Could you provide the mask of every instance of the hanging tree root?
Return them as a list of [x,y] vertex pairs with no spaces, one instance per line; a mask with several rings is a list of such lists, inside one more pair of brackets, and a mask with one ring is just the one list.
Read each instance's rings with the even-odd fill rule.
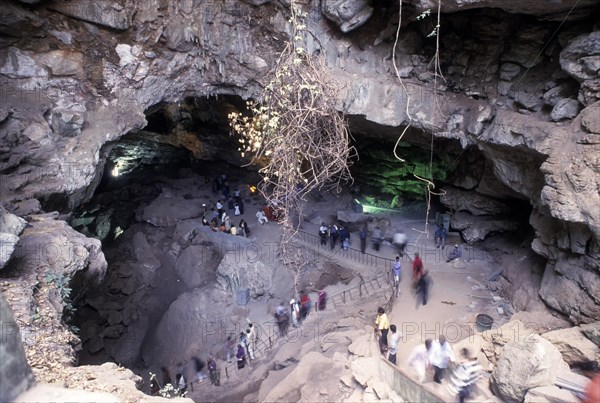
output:
[[238,134],[242,156],[246,153],[254,153],[253,161],[264,164],[259,172],[263,178],[258,189],[274,209],[276,214],[283,225],[282,256],[285,264],[292,270],[296,283],[306,261],[291,241],[297,231],[301,217],[302,206],[308,194],[313,191],[341,190],[341,183],[352,180],[349,170],[350,159],[356,152],[349,144],[350,136],[345,118],[335,107],[340,87],[330,74],[322,56],[308,54],[301,44],[307,33],[299,20],[302,16],[292,3],[292,22],[294,29],[294,35],[281,54],[274,70],[273,78],[266,84],[262,93],[256,102],[250,101],[246,103],[252,115],[246,116],[241,113],[233,113],[229,115],[232,131]]

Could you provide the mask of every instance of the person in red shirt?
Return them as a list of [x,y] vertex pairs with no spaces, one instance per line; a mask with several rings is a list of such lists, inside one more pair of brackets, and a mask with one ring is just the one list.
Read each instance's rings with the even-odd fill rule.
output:
[[301,307],[300,310],[301,314],[301,318],[304,319],[306,318],[310,310],[311,306],[311,300],[308,294],[303,291],[301,291],[300,303]]
[[412,281],[414,286],[417,284],[423,274],[424,270],[422,261],[418,253],[414,254],[413,266]]

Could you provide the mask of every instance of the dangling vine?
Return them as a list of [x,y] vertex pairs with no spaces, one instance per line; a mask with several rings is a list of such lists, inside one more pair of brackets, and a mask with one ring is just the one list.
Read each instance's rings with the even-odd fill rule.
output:
[[272,78],[266,85],[256,101],[247,101],[250,116],[240,113],[230,113],[229,118],[232,131],[240,135],[239,151],[242,155],[251,154],[254,160],[265,164],[259,171],[262,177],[259,187],[261,193],[274,210],[283,226],[282,255],[284,262],[294,273],[297,288],[299,274],[306,261],[290,243],[297,231],[305,197],[312,191],[334,190],[339,192],[341,183],[352,180],[349,170],[350,160],[354,153],[354,148],[349,146],[349,132],[345,118],[335,107],[340,87],[330,74],[323,55],[317,55],[308,51],[305,46],[307,35],[311,35],[304,23],[306,15],[292,0],[290,21],[293,33],[277,61]]
[[[395,158],[403,163],[407,162],[397,154],[397,149],[403,137],[411,126],[412,122],[412,118],[410,112],[410,96],[401,77],[396,61],[396,50],[399,39],[402,20],[402,0],[399,0],[399,11],[398,26],[392,52],[392,60],[394,69],[397,77],[406,95],[407,102],[405,111],[408,119],[408,123],[399,136],[394,146],[393,151]],[[417,240],[423,235],[428,236],[429,232],[428,228],[431,205],[431,199],[432,195],[440,195],[441,193],[434,192],[435,186],[432,180],[433,176],[433,132],[431,132],[430,147],[429,179],[413,174],[417,179],[423,181],[427,187],[426,199],[427,207],[424,228],[423,230],[412,228],[420,234]],[[438,0],[437,15],[437,23],[435,27],[428,37],[436,36],[436,49],[434,57],[434,94],[433,101],[435,106],[439,107],[437,101],[437,78],[438,76],[445,80],[441,71],[439,58],[441,17],[441,0]],[[427,10],[417,17],[417,20],[422,19],[430,15],[430,10]],[[434,112],[437,109],[433,108]]]

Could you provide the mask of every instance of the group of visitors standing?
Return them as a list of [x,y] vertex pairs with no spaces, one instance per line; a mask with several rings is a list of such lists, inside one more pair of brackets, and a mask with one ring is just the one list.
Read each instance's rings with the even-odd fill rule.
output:
[[[173,392],[180,396],[184,396],[190,383],[186,378],[184,362],[178,362],[176,370],[175,382],[172,381],[171,374],[168,368],[164,366],[161,369],[162,385],[155,374],[151,374],[150,383],[150,394],[153,396],[159,396],[162,391],[169,394]],[[213,385],[220,386],[220,377],[217,368],[216,359],[211,353],[205,363],[199,356],[194,356],[191,360],[193,364],[194,375],[195,379],[193,382],[202,382],[206,376],[204,370],[206,367],[208,369],[210,380]]]
[[232,363],[232,357],[235,357],[238,369],[244,368],[249,360],[251,361],[255,359],[255,353],[257,346],[258,338],[258,331],[253,323],[249,322],[245,331],[240,332],[239,339],[235,344],[233,336],[229,335],[226,340],[224,347],[227,363]]
[[330,245],[330,249],[333,250],[339,239],[340,247],[344,250],[348,250],[350,245],[350,233],[348,229],[342,225],[335,223],[331,223],[328,227],[323,221],[319,228],[319,232],[320,242],[321,246],[325,246],[329,241]]

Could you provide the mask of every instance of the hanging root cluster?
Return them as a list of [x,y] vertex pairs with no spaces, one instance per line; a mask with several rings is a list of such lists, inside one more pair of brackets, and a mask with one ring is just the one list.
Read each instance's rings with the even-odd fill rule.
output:
[[286,253],[287,244],[295,234],[299,224],[303,202],[308,194],[313,191],[340,190],[340,184],[352,179],[348,168],[354,149],[348,145],[350,139],[347,123],[342,115],[335,107],[340,87],[330,74],[322,56],[309,54],[301,44],[308,33],[300,21],[302,15],[292,4],[292,17],[290,21],[294,29],[294,34],[277,61],[272,78],[265,86],[258,100],[246,103],[251,114],[233,113],[229,115],[231,130],[238,134],[242,156],[252,154],[255,161],[262,165],[260,172],[262,178],[259,189],[275,211],[283,225],[282,255],[286,264],[299,265],[303,259],[297,251]]
[[[246,116],[242,113],[233,113],[229,115],[231,128],[240,135],[240,153],[254,153],[254,160],[265,164],[259,171],[262,177],[259,190],[276,210],[284,224],[299,212],[301,201],[313,190],[339,190],[341,182],[351,179],[348,167],[353,149],[349,145],[349,132],[343,115],[335,109],[339,87],[330,75],[322,57],[310,55],[301,47],[289,43],[277,62],[273,78],[265,87],[257,103],[250,100],[247,104],[252,116]],[[299,41],[300,35],[294,38]]]

